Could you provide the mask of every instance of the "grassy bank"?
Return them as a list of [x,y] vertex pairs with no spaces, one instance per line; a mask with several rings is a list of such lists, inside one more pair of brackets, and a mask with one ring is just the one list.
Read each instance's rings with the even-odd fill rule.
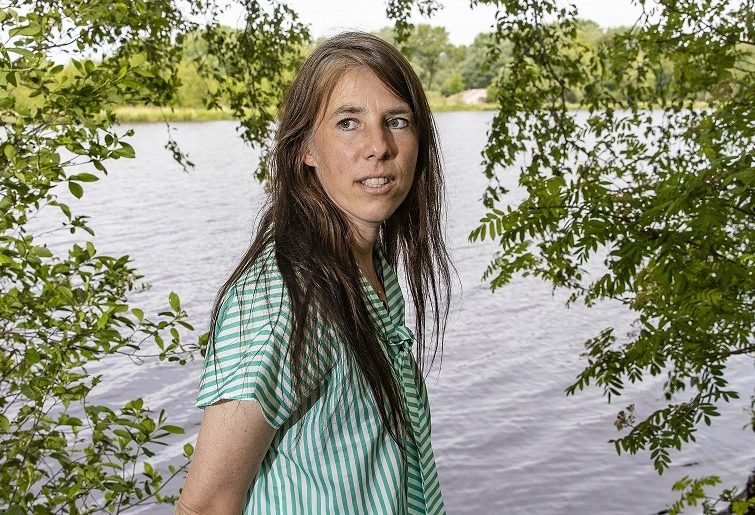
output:
[[[233,120],[232,113],[228,110],[210,110],[199,108],[165,108],[138,106],[125,106],[115,110],[119,120],[126,123],[170,121],[174,122],[228,120]],[[433,112],[470,111],[484,111],[497,109],[497,104],[491,103],[483,103],[474,105],[449,102],[439,102],[431,100],[430,107]],[[694,108],[703,109],[709,107],[706,102],[696,102]],[[567,107],[572,110],[580,109],[579,104],[568,104]]]
[[177,121],[201,121],[228,120],[232,119],[230,110],[209,110],[202,108],[192,108],[182,107],[166,108],[142,106],[124,106],[115,110],[116,115],[121,122],[148,122]]
[[[166,120],[174,122],[228,120],[233,119],[232,114],[229,110],[209,110],[198,108],[165,108],[138,106],[125,106],[115,110],[117,116],[120,121],[132,123],[139,122],[161,122]],[[462,104],[431,104],[432,112],[463,111],[470,111],[491,110],[495,108],[495,104],[466,105]]]

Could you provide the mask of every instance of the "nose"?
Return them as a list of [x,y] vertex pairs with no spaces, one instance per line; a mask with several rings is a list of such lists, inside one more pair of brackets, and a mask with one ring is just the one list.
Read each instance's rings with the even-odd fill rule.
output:
[[381,124],[377,125],[371,125],[369,130],[366,131],[365,152],[367,159],[376,158],[374,159],[381,160],[386,159],[390,154],[390,150],[389,129]]

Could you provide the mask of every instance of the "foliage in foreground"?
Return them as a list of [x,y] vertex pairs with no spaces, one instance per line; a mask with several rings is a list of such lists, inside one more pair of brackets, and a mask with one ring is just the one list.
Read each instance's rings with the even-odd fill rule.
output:
[[[511,45],[513,55],[500,75],[496,90],[498,107],[483,155],[490,184],[483,199],[489,210],[469,239],[495,239],[501,246],[484,275],[494,289],[505,285],[515,273],[537,276],[572,292],[567,305],[582,297],[587,306],[606,298],[620,301],[637,315],[632,335],[618,336],[610,326],[585,343],[587,365],[567,391],[570,395],[592,383],[602,388],[609,402],[621,394],[627,384],[663,374],[666,405],[644,417],[632,406],[620,412],[615,425],[628,433],[612,441],[618,453],[648,451],[659,474],[671,464],[671,451],[693,440],[701,423],[710,425],[719,413],[719,405],[740,397],[727,380],[727,367],[733,360],[751,360],[755,353],[755,246],[755,83],[755,9],[752,1],[685,1],[640,2],[644,14],[630,30],[615,33],[594,48],[580,42],[574,8],[559,8],[554,1],[500,1],[494,45]],[[671,512],[702,502],[706,513],[714,511],[715,501],[706,497],[705,489],[720,482],[718,477],[681,480],[675,487],[683,493]],[[523,199],[518,205],[505,204],[507,189],[502,170],[516,170]],[[566,109],[569,98],[579,100],[579,112]],[[748,501],[737,501],[734,508],[745,511]],[[588,267],[601,270],[596,277],[585,273]],[[721,500],[731,500],[733,491],[726,491]],[[701,100],[707,103],[707,109],[695,108]]]
[[[170,293],[166,309],[153,317],[128,304],[139,277],[127,256],[101,256],[91,241],[77,241],[82,232],[93,237],[86,215],[76,214],[59,193],[63,188],[79,199],[85,192],[84,185],[102,178],[111,159],[135,157],[128,139],[134,131],[119,128],[114,108],[124,104],[169,105],[181,84],[176,71],[182,57],[180,41],[185,34],[199,31],[209,51],[195,67],[220,86],[205,99],[211,108],[222,94],[241,123],[242,138],[264,150],[275,105],[285,83],[285,73],[297,64],[298,48],[309,35],[284,5],[265,12],[256,2],[245,2],[249,17],[244,31],[229,31],[214,22],[219,12],[213,3],[158,1],[95,0],[90,2],[18,1],[0,7],[0,201],[0,508],[10,514],[121,512],[139,505],[171,502],[176,498],[163,488],[169,480],[184,471],[193,447],[185,445],[183,462],[162,471],[152,464],[155,453],[171,434],[182,434],[184,429],[168,423],[164,411],[155,415],[140,399],[130,400],[118,409],[91,401],[113,360],[138,362],[149,357],[180,364],[203,347],[207,335],[190,344],[181,340],[179,329],[191,330],[177,294]],[[71,247],[61,252],[45,244],[51,233],[70,232]],[[192,165],[171,139],[166,146],[184,167]],[[211,21],[199,27],[189,19],[200,13]],[[254,90],[264,83],[264,94],[249,96]],[[58,63],[71,59],[72,68]]]

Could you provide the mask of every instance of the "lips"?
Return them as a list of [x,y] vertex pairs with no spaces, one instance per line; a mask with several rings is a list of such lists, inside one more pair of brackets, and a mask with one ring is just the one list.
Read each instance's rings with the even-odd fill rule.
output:
[[364,193],[370,195],[383,195],[393,190],[398,183],[395,176],[388,176],[376,177],[370,177],[364,178],[360,181],[355,181],[355,185]]
[[388,183],[390,181],[387,177],[384,177],[380,178],[370,178],[360,182],[365,185],[371,187],[378,187]]
[[382,176],[370,176],[361,178],[356,181],[366,186],[375,188],[382,186],[391,182],[395,181],[395,176],[389,175],[384,175]]

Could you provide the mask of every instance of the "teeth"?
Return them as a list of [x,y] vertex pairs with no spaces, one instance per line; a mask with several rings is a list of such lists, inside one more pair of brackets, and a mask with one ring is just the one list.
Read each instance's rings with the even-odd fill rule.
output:
[[362,180],[362,184],[364,184],[369,187],[377,187],[381,186],[390,182],[388,178],[371,178],[363,181]]

